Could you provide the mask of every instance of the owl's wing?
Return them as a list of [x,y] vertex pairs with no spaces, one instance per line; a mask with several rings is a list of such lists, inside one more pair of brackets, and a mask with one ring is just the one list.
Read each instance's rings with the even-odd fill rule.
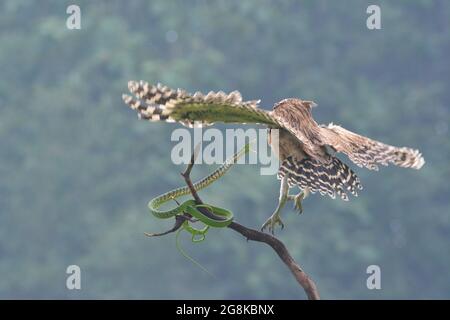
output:
[[275,108],[271,115],[280,123],[281,127],[288,131],[298,139],[302,144],[303,151],[310,157],[313,158],[322,163],[328,163],[331,159],[323,146],[320,139],[320,127],[313,118],[311,112],[310,107],[307,107],[299,109],[293,104],[286,103],[283,107]]
[[420,169],[425,162],[420,152],[417,150],[405,147],[395,147],[357,134],[331,123],[327,126],[319,125],[312,117],[311,108],[297,108],[292,104],[285,104],[283,108],[277,108],[273,111],[272,116],[277,119],[281,126],[293,134],[302,144],[305,153],[318,161],[322,164],[330,162],[330,156],[326,147],[330,147],[336,151],[346,154],[352,162],[361,167],[366,167],[372,170],[378,170],[378,165],[383,165],[394,164],[401,167]]
[[270,112],[258,108],[259,101],[242,101],[242,97],[238,91],[234,91],[228,94],[221,92],[210,92],[205,95],[199,92],[192,95],[184,90],[179,89],[175,90],[159,84],[154,86],[142,81],[138,82],[131,80],[128,84],[129,91],[136,97],[124,94],[122,97],[125,103],[132,109],[137,111],[140,118],[152,121],[156,121],[179,122],[186,126],[192,127],[197,126],[210,125],[216,122],[231,123],[247,123],[264,124],[273,127],[279,127],[277,120],[273,118]]
[[386,166],[391,163],[401,167],[419,169],[422,167],[425,162],[421,154],[418,150],[405,147],[397,147],[385,144],[381,142],[359,135],[332,123],[327,126],[320,126],[320,139],[323,145],[329,145],[338,152],[341,152],[347,155],[351,161],[361,167],[363,166],[373,170],[378,170],[378,164]]

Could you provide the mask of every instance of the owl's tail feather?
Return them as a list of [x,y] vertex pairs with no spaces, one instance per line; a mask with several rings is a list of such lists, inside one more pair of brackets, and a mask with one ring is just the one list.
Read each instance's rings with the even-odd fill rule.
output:
[[278,173],[278,178],[280,179],[289,173],[288,182],[290,187],[297,185],[302,189],[308,188],[311,193],[319,192],[322,195],[328,194],[333,199],[338,195],[342,200],[347,201],[349,200],[346,190],[357,197],[357,189],[361,190],[362,186],[359,179],[353,171],[345,164],[335,157],[330,157],[329,163],[324,163],[308,158],[300,160],[290,157],[283,161]]

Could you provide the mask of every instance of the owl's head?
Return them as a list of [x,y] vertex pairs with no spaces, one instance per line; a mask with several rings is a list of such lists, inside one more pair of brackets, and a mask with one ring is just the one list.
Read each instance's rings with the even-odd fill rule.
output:
[[296,108],[302,110],[302,109],[311,110],[311,108],[315,107],[318,105],[313,101],[308,100],[304,100],[297,98],[286,98],[288,99],[284,99],[279,102],[274,104],[273,109],[274,110],[278,108]]

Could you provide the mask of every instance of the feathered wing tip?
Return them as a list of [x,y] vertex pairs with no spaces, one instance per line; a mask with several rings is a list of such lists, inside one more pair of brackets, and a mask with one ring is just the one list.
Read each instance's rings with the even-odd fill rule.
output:
[[140,119],[145,119],[151,121],[168,121],[172,120],[166,115],[162,115],[165,108],[164,105],[160,105],[156,104],[151,105],[143,103],[141,100],[136,99],[129,95],[123,93],[122,98],[123,100],[129,107],[137,112]]
[[289,173],[288,181],[289,187],[297,185],[302,189],[308,188],[313,193],[318,192],[322,195],[328,194],[333,199],[338,195],[343,201],[349,201],[347,191],[357,197],[357,190],[361,190],[362,186],[359,179],[353,171],[345,164],[335,157],[330,157],[329,163],[322,163],[313,159],[309,158],[301,160],[297,160],[291,157],[289,157],[283,161],[278,173],[278,178],[280,179]]
[[133,110],[137,111],[139,118],[151,121],[158,121],[175,122],[166,112],[167,108],[166,105],[172,101],[176,101],[184,98],[189,95],[183,90],[174,90],[160,84],[153,86],[149,85],[147,82],[141,81],[140,82],[134,81],[128,81],[128,89],[134,96],[123,94],[122,97],[123,101]]
[[390,164],[405,168],[419,169],[424,165],[425,161],[422,155],[418,150],[405,147],[396,147],[377,142],[375,142],[365,151],[357,151],[348,154],[349,158],[356,164],[361,167],[366,167],[372,170],[378,171],[379,169],[378,165],[387,166]]
[[151,121],[157,121],[178,122],[190,127],[194,127],[213,124],[215,121],[232,122],[258,121],[272,124],[275,120],[271,118],[269,114],[263,110],[256,108],[260,100],[242,101],[241,95],[237,90],[227,94],[221,91],[204,94],[197,92],[191,95],[184,90],[179,89],[175,90],[161,84],[151,85],[143,81],[128,81],[128,88],[132,96],[125,94],[122,97],[124,102],[132,109],[138,112],[139,118]]
[[413,149],[405,147],[399,148],[395,147],[391,147],[391,150],[387,150],[385,157],[390,162],[398,166],[407,168],[420,169],[426,163],[421,153],[417,149]]
[[352,162],[361,167],[365,167],[372,170],[378,170],[378,165],[386,166],[392,164],[406,168],[420,169],[424,165],[425,161],[419,150],[405,147],[397,147],[389,145],[383,143],[354,133],[337,125],[331,124],[321,127],[321,137],[323,144],[332,146],[335,150],[346,154]]

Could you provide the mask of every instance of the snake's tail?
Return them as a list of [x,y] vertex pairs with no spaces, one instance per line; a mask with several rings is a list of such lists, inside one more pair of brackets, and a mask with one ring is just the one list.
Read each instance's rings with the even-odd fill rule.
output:
[[182,248],[180,244],[179,237],[180,233],[185,229],[182,228],[178,230],[178,231],[176,234],[176,247],[179,252],[187,259],[190,261],[199,268],[210,276],[214,278],[216,278],[213,274],[198,262],[187,254]]

